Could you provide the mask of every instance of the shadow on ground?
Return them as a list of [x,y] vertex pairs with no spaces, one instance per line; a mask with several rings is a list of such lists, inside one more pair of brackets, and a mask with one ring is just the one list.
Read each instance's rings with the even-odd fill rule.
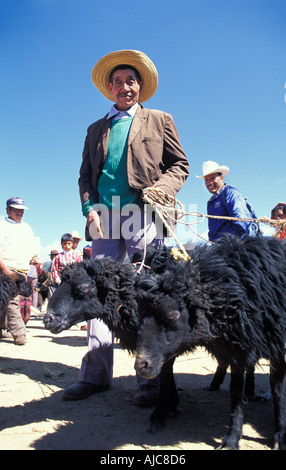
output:
[[[53,420],[58,422],[56,429],[44,436],[35,434],[33,441],[32,448],[39,450],[107,450],[124,448],[127,444],[142,449],[156,448],[177,449],[188,449],[188,443],[202,443],[206,449],[215,448],[224,434],[228,420],[229,401],[228,386],[229,377],[227,377],[222,390],[218,392],[207,392],[206,388],[214,375],[184,374],[176,373],[176,381],[180,398],[178,413],[175,418],[167,420],[165,428],[160,433],[153,435],[147,432],[149,417],[153,408],[140,408],[133,404],[133,398],[136,388],[136,379],[134,375],[117,377],[109,390],[95,394],[85,400],[73,402],[62,400],[62,390],[77,381],[78,369],[58,363],[40,362],[5,358],[2,369],[2,374],[26,374],[29,379],[48,387],[56,385],[59,390],[45,397],[29,401],[22,405],[8,407],[2,406],[0,414],[0,430],[9,429],[34,423],[37,429],[37,423]],[[273,422],[272,402],[259,403],[254,401],[244,407],[245,417],[244,422],[250,424],[260,435],[254,439],[267,447],[271,445]],[[267,390],[267,375],[256,373],[257,388]],[[253,438],[244,431],[242,438],[251,442]],[[71,340],[65,337],[56,339],[66,343]],[[72,337],[72,342],[76,344],[77,339]],[[51,371],[51,377],[44,371]]]

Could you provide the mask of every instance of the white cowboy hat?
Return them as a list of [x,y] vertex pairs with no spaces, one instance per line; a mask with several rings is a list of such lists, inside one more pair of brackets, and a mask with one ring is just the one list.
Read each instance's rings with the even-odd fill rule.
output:
[[206,176],[215,173],[220,173],[223,175],[224,175],[228,174],[230,170],[229,169],[227,166],[220,166],[217,162],[211,161],[206,161],[208,162],[204,162],[202,167],[203,169],[203,175],[201,176],[195,176],[198,178],[204,179]]
[[71,236],[74,238],[79,239],[81,242],[82,238],[80,236],[78,231],[75,230],[71,232]]
[[101,58],[92,69],[91,77],[92,81],[97,88],[105,97],[111,101],[114,101],[114,98],[110,92],[109,86],[110,74],[114,68],[120,65],[129,65],[137,70],[143,82],[143,86],[140,95],[140,102],[144,102],[151,98],[157,89],[158,81],[158,75],[156,67],[145,53],[135,50],[121,50],[112,52]]

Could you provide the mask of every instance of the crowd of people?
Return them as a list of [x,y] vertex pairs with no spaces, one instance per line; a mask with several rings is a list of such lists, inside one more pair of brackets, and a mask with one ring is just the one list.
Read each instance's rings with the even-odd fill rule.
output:
[[[142,188],[157,186],[173,196],[184,186],[189,174],[189,163],[181,145],[177,129],[171,115],[165,112],[146,108],[141,104],[151,98],[157,89],[158,75],[156,68],[150,58],[140,51],[123,50],[113,52],[101,58],[92,69],[92,80],[97,89],[113,104],[107,115],[89,126],[85,141],[80,169],[79,188],[83,214],[86,218],[85,240],[92,242],[81,252],[78,245],[82,239],[77,232],[66,233],[61,236],[62,253],[54,250],[50,253],[51,262],[49,268],[56,288],[60,281],[60,275],[64,265],[71,262],[79,262],[86,258],[99,259],[109,256],[118,261],[130,257],[147,243],[159,248],[164,242],[164,230],[160,230],[153,219],[146,224],[141,196]],[[230,169],[213,161],[203,162],[203,174],[197,177],[204,180],[205,185],[211,196],[207,204],[207,214],[222,218],[209,218],[209,241],[214,242],[225,233],[231,233],[243,239],[246,235],[257,235],[257,224],[239,219],[253,219],[255,214],[239,190],[225,183],[224,179]],[[7,218],[0,222],[0,268],[7,274],[16,269],[27,274],[28,281],[32,288],[36,286],[36,280],[42,268],[40,261],[35,255],[35,237],[30,227],[22,221],[25,207],[23,199],[18,197],[7,200]],[[113,367],[113,335],[102,321],[93,318],[87,324],[88,351],[82,360],[78,381],[63,392],[63,398],[67,400],[81,400],[112,385]],[[6,311],[0,313],[0,338],[7,336],[7,326],[16,344],[21,345],[26,343],[26,331],[20,312],[19,299],[13,299]],[[137,375],[138,388],[135,397],[135,403],[139,405],[152,405],[158,400],[159,379],[146,380]],[[286,219],[286,203],[279,203],[272,209],[271,219]],[[124,230],[132,207],[132,229],[126,234]],[[34,289],[32,297],[33,306],[40,306]],[[30,241],[23,251],[23,236]],[[286,236],[286,227],[280,234],[281,239]],[[223,217],[232,217],[236,219],[231,221]]]

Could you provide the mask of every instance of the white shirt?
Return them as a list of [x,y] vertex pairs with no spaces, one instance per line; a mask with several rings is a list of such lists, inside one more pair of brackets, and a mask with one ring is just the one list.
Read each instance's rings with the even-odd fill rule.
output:
[[38,253],[40,246],[39,239],[35,237],[31,227],[23,221],[17,222],[7,217],[5,219],[0,221],[0,255],[4,263],[7,267],[21,270],[28,271],[31,257]]
[[132,106],[132,107],[125,111],[120,111],[117,109],[115,103],[112,107],[108,115],[107,114],[107,119],[111,119],[110,118],[117,120],[122,118],[126,118],[131,116],[134,117],[138,107],[138,102]]

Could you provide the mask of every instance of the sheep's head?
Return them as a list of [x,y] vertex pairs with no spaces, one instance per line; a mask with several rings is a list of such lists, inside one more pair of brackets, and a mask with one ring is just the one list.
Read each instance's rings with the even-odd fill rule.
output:
[[185,265],[165,273],[161,276],[148,276],[138,284],[138,307],[144,319],[138,333],[137,341],[135,369],[141,375],[147,378],[151,378],[157,376],[165,362],[185,352],[193,350],[196,346],[205,344],[211,337],[209,325],[205,312],[205,306],[200,302],[196,292],[196,284],[192,279],[193,270],[190,264],[190,269]]
[[[134,288],[133,289],[134,276],[131,266],[118,263],[110,259],[104,259],[100,260],[87,261],[80,263],[72,263],[64,268],[61,275],[61,283],[53,295],[48,304],[47,312],[44,318],[45,327],[54,333],[58,333],[69,328],[76,323],[94,318],[102,318],[105,322],[112,321],[114,325],[114,315],[118,316],[115,321],[119,324],[125,321],[130,325],[131,329],[136,328],[137,314],[137,303],[133,300]],[[134,328],[130,319],[131,313],[136,311]],[[128,300],[128,308],[123,306],[118,311],[118,307]]]
[[74,263],[64,268],[61,277],[61,284],[59,285],[49,301],[47,311],[44,317],[44,321],[45,327],[53,333],[57,333],[69,329],[72,325],[90,318],[88,315],[91,311],[96,311],[100,312],[102,309],[102,305],[99,301],[98,296],[98,292],[95,280],[88,272],[84,263]]
[[32,292],[30,286],[27,284],[25,276],[19,273],[16,272],[12,274],[12,278],[14,281],[16,285],[17,295],[20,295],[24,297],[28,297],[30,296]]
[[[146,317],[140,327],[137,338],[135,370],[145,378],[155,378],[159,373],[164,363],[182,353],[185,348],[190,329],[188,322],[188,315],[186,310],[175,304],[174,300],[166,296],[164,299],[159,296],[153,304],[152,300],[152,293],[147,297],[152,301],[147,304],[150,308],[150,316]],[[155,314],[151,314],[151,308],[155,305],[159,306]]]
[[135,368],[137,372],[144,377],[149,378],[156,377],[159,373],[164,363],[179,354],[184,346],[190,329],[188,320],[189,320],[188,314],[181,296],[173,290],[174,283],[168,281],[174,281],[171,274],[162,277],[150,276],[139,283],[138,298],[138,302],[139,310],[144,312],[143,315],[144,319],[138,333],[137,342]]

